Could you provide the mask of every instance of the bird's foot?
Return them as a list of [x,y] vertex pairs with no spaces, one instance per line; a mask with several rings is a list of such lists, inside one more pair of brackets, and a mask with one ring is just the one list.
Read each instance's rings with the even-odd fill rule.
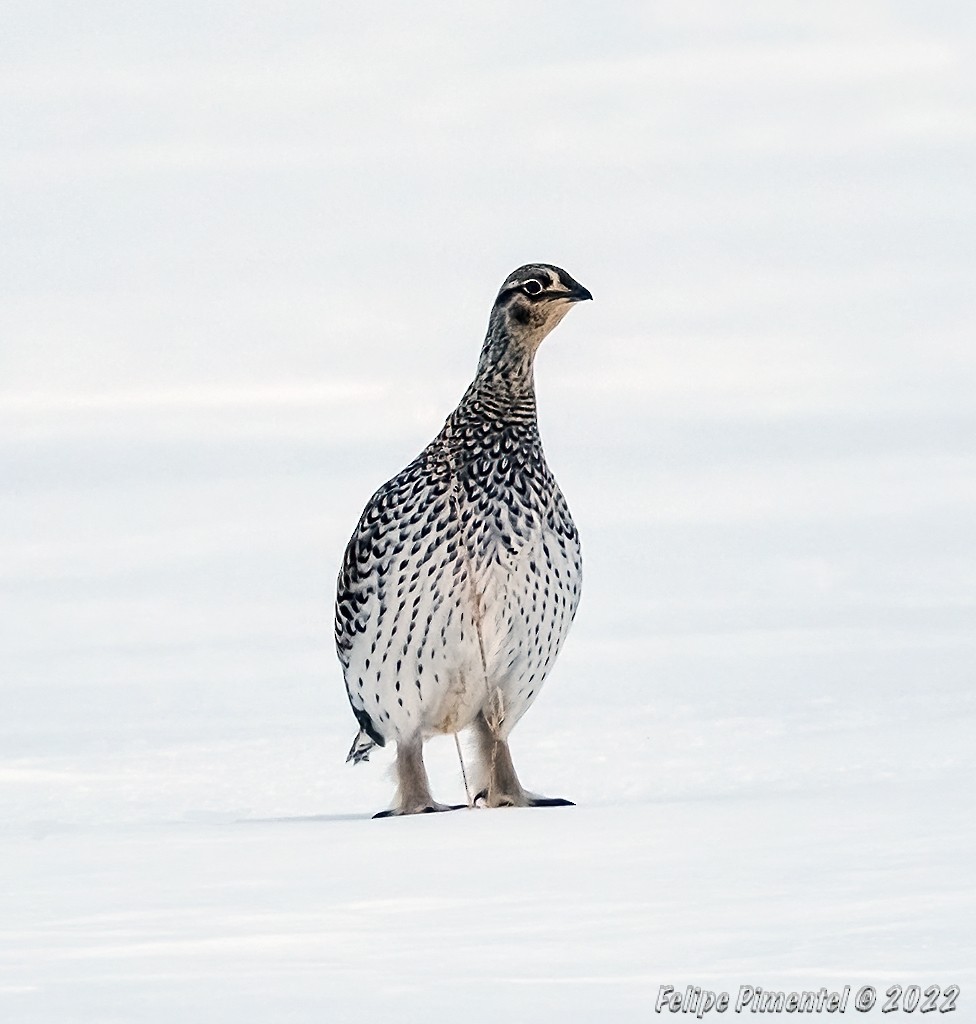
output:
[[574,802],[564,798],[545,797],[523,791],[517,794],[504,794],[492,793],[490,797],[487,788],[476,795],[474,802],[474,807],[540,807],[563,806],[575,806]]
[[431,804],[407,808],[393,808],[379,812],[373,815],[374,819],[417,814],[423,814],[443,812],[466,808],[468,805],[464,804],[454,805],[446,805],[438,803]]

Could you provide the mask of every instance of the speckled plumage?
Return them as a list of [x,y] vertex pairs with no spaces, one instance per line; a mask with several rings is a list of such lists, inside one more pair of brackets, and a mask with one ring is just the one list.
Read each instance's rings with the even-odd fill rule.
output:
[[398,796],[392,814],[446,809],[432,800],[421,755],[424,738],[474,725],[482,757],[481,800],[490,806],[556,803],[523,791],[512,766],[506,738],[537,695],[567,634],[580,597],[581,561],[578,535],[566,503],[544,458],[537,423],[532,361],[539,344],[575,301],[591,298],[589,292],[556,266],[536,264],[518,268],[504,283],[493,308],[476,377],[438,435],[416,459],[372,495],[349,542],[339,576],[336,609],[336,641],[350,703],[361,728],[348,757],[356,762],[366,759],[373,744],[397,741]]

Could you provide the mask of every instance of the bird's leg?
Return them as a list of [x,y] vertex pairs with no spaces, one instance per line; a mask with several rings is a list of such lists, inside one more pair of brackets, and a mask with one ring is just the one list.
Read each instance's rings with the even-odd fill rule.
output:
[[477,717],[474,724],[479,754],[481,774],[483,785],[475,801],[489,807],[508,806],[527,806],[526,795],[516,774],[507,741],[499,737],[497,731],[493,729],[482,712]]
[[431,796],[428,778],[423,759],[423,735],[418,732],[413,738],[400,740],[397,745],[396,770],[398,782],[394,808],[375,814],[375,818],[454,810],[468,805],[447,805],[436,803]]
[[524,790],[516,773],[507,740],[503,739],[482,712],[476,718],[474,726],[479,752],[482,786],[475,801],[479,806],[494,807],[510,806],[523,807],[548,806],[573,806],[573,802],[562,798],[547,798]]

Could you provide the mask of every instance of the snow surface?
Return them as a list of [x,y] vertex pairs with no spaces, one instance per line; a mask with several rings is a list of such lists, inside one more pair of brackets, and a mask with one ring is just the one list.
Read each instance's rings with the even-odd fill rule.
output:
[[[653,1020],[658,985],[798,989],[962,983],[959,1021],[976,1021],[976,818],[976,297],[973,13],[957,4],[563,4],[401,5],[118,5],[7,5],[0,37],[0,214],[0,1023]],[[515,265],[535,258],[559,262],[594,291],[539,352],[538,378],[542,439],[583,535],[585,582],[580,614],[553,675],[512,738],[516,766],[529,789],[577,800],[577,808],[475,811],[374,822],[391,797],[390,750],[357,769],[342,763],[355,731],[331,642],[333,581],[348,533],[369,493],[427,443],[470,379],[494,288]],[[465,795],[452,739],[427,748],[435,797],[457,803]]]
[[532,813],[463,812],[388,822],[343,815],[108,828],[56,828],[7,842],[5,850],[23,881],[5,901],[2,947],[8,1020],[247,1020],[376,1019],[493,1021],[649,1019],[661,983],[735,991],[740,983],[789,990],[864,984],[973,982],[973,896],[969,874],[975,853],[969,829],[960,839],[958,801],[934,799],[930,788],[878,784],[832,792],[618,803]]

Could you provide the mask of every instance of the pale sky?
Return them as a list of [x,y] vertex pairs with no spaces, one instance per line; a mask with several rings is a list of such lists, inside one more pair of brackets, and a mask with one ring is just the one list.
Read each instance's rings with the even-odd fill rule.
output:
[[0,728],[13,749],[48,750],[108,716],[125,715],[129,736],[150,728],[145,700],[180,733],[179,701],[192,692],[218,715],[227,691],[261,702],[276,672],[291,680],[296,719],[349,723],[328,625],[335,565],[366,497],[434,435],[472,375],[493,295],[510,269],[533,259],[561,264],[595,294],[548,339],[537,363],[543,441],[582,532],[587,574],[579,620],[561,666],[568,688],[601,671],[668,692],[721,676],[724,693],[792,678],[796,692],[883,682],[906,694],[939,691],[958,709],[974,679],[976,484],[976,37],[967,5],[861,2],[690,4],[646,4],[6,4],[0,23],[0,583],[5,604]]

